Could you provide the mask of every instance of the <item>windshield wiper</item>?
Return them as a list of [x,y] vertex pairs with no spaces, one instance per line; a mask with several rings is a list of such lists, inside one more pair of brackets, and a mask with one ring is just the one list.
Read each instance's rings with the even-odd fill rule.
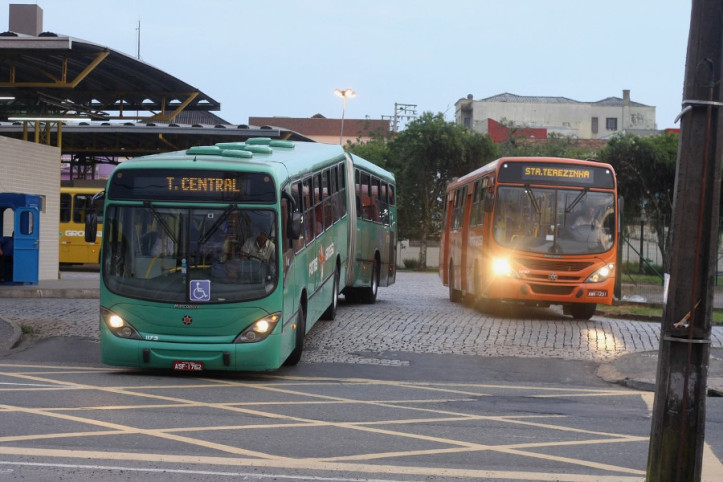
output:
[[209,239],[218,229],[223,222],[230,216],[231,212],[237,209],[237,204],[232,204],[234,205],[229,205],[216,222],[200,237],[199,241],[199,245],[204,245]]
[[144,206],[151,211],[154,217],[159,223],[167,234],[170,237],[174,244],[178,245],[178,241],[175,236],[173,232],[167,222],[153,206],[150,201],[145,201]]
[[572,212],[572,211],[579,202],[586,196],[589,191],[589,187],[585,187],[580,193],[566,209],[565,212],[568,213]]

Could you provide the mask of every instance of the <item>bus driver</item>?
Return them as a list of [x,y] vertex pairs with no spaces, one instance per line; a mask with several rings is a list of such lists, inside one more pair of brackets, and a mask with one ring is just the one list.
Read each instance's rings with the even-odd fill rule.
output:
[[241,248],[241,258],[256,258],[267,263],[271,258],[275,251],[275,244],[270,240],[265,232],[261,231],[255,238],[250,237],[245,242]]

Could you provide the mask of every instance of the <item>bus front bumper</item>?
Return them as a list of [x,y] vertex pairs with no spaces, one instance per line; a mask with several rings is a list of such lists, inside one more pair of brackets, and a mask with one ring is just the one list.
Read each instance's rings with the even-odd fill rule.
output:
[[530,304],[568,304],[572,303],[605,304],[609,305],[613,303],[615,277],[611,277],[604,282],[575,284],[531,282],[527,280],[511,278],[497,278],[489,284],[483,294],[483,298],[519,302]]
[[157,369],[164,369],[182,371],[205,371],[210,370],[257,371],[277,369],[283,361],[280,356],[280,340],[275,339],[279,335],[272,335],[260,342],[254,343],[201,344],[191,343],[173,343],[120,338],[101,328],[101,360],[105,365]]

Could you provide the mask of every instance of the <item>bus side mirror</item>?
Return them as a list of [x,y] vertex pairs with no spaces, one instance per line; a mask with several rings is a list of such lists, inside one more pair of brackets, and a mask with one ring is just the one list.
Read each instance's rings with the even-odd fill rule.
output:
[[97,234],[98,220],[97,214],[92,211],[86,215],[85,224],[85,241],[90,243],[94,243],[96,239]]
[[494,207],[495,199],[494,193],[490,192],[489,192],[485,194],[484,203],[484,211],[488,213],[492,212]]
[[294,240],[298,240],[301,236],[301,226],[302,218],[301,214],[297,212],[293,212],[288,216],[287,225],[287,232],[290,239]]

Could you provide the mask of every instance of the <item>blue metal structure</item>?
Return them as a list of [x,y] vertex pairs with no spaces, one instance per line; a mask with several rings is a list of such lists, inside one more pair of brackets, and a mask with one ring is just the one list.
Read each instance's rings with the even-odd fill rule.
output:
[[[5,267],[6,271],[4,278],[6,284],[37,284],[39,268],[39,232],[40,226],[41,196],[22,193],[0,193],[0,236],[5,237],[12,236],[14,240],[14,247],[12,253],[5,253],[6,259]],[[13,228],[11,233],[5,232],[5,216],[9,209],[13,217]]]

